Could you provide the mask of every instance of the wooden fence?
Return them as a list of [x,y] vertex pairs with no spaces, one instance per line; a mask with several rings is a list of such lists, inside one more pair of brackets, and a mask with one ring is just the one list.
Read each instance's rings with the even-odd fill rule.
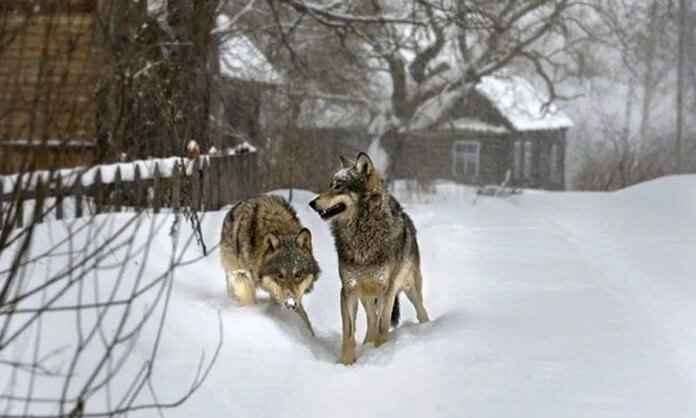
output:
[[[104,213],[151,210],[156,214],[167,208],[176,212],[186,207],[194,211],[217,210],[224,206],[258,193],[254,180],[258,174],[257,153],[251,152],[233,155],[204,156],[191,160],[182,158],[97,166],[84,170],[58,171],[41,175],[30,173],[14,177],[13,181],[0,177],[0,224],[11,222],[18,228],[34,220],[42,222],[48,219],[64,219]],[[66,210],[68,200],[71,211]]]

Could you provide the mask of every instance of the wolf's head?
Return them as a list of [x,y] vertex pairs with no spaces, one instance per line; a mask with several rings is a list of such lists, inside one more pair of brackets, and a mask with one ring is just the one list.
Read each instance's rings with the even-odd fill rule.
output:
[[355,161],[340,157],[342,168],[334,174],[327,190],[314,198],[309,204],[324,220],[347,218],[352,217],[356,206],[360,200],[380,191],[382,186],[379,174],[369,156],[361,151]]
[[311,290],[314,283],[317,279],[320,271],[317,263],[312,253],[311,232],[304,227],[297,235],[279,237],[271,233],[266,236],[265,241],[266,248],[263,262],[259,272],[262,287],[271,295],[276,302],[283,305],[287,308],[294,309],[302,302],[302,297]]

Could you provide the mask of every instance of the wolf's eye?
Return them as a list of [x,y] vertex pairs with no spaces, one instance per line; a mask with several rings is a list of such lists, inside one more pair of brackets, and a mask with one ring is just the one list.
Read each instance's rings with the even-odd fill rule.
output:
[[277,274],[276,272],[276,278],[280,280],[284,279],[283,278],[283,274],[282,272],[278,272]]
[[294,276],[296,280],[299,280],[302,276],[301,272],[295,272]]

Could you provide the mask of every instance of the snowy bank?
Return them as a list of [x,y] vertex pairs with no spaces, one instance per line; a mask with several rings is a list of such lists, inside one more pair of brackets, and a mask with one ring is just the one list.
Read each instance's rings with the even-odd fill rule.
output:
[[[217,252],[176,271],[154,382],[158,397],[165,402],[185,390],[195,372],[201,351],[214,349],[218,336],[217,315],[222,315],[224,344],[216,365],[200,390],[180,408],[163,412],[168,417],[214,416],[403,417],[691,417],[696,415],[696,365],[692,354],[696,343],[696,330],[690,325],[696,315],[696,280],[696,175],[661,179],[616,193],[530,193],[503,199],[480,197],[475,206],[455,200],[405,205],[418,229],[424,279],[424,297],[432,322],[417,326],[412,306],[402,297],[402,323],[382,348],[359,346],[358,363],[352,367],[335,365],[340,343],[339,282],[333,242],[327,225],[305,205],[312,194],[295,191],[295,205],[302,222],[312,230],[315,253],[324,272],[304,303],[318,335],[310,337],[296,316],[263,302],[246,309],[227,299]],[[150,218],[162,227],[151,242],[157,243],[146,263],[146,275],[156,275],[167,263],[172,242],[168,235],[171,215],[160,214]],[[56,316],[43,323],[52,344],[74,347],[74,318]],[[217,241],[225,211],[206,213],[201,226],[209,248]],[[31,338],[26,344],[8,347],[1,358],[28,359],[31,354]],[[40,225],[36,235],[59,238],[67,232],[63,222]],[[48,378],[35,381],[37,396],[47,396],[59,389]],[[140,267],[121,250],[115,250],[108,263],[120,260],[128,272]],[[135,356],[148,352],[153,335],[145,331],[134,349]],[[39,263],[32,267],[37,278],[48,268],[60,268],[59,256],[50,265]],[[105,398],[95,394],[85,405],[98,410]],[[126,214],[97,217],[117,224],[125,222]],[[38,253],[50,243],[36,241],[32,250]],[[358,336],[364,332],[364,315],[359,312]],[[195,245],[184,253],[188,259],[199,255]],[[20,394],[27,382],[18,378],[14,390]],[[142,230],[134,235],[138,243],[148,238]],[[2,254],[0,265],[6,267],[7,255]],[[0,412],[9,405],[0,399]],[[153,416],[151,411],[133,416]]]

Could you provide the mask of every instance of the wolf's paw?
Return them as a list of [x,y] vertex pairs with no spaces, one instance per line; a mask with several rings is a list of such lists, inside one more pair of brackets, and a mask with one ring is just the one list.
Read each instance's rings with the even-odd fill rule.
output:
[[351,365],[355,363],[356,360],[355,347],[354,341],[353,343],[344,343],[341,349],[341,355],[337,362],[337,363],[345,365]]
[[356,362],[356,358],[354,352],[352,355],[343,353],[337,361],[337,364],[342,364],[348,366],[353,364]]
[[386,333],[382,334],[378,334],[374,342],[375,347],[379,347],[384,344],[388,341],[388,334]]

